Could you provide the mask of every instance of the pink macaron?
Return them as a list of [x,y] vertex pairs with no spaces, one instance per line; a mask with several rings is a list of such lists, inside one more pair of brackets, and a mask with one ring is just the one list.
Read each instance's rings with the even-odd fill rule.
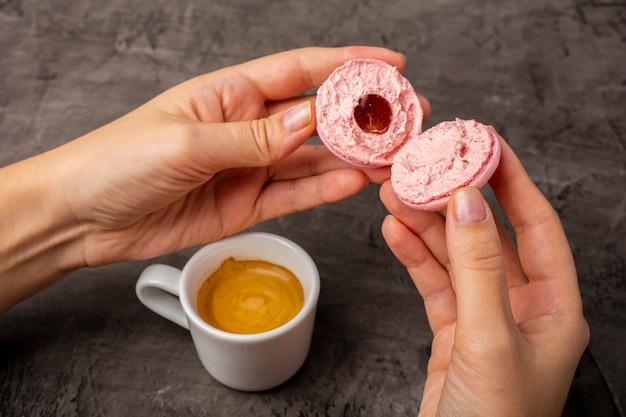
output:
[[479,188],[486,184],[498,166],[501,154],[501,145],[495,134],[484,125],[472,120],[457,119],[454,121],[442,122],[427,130],[417,137],[407,142],[396,154],[391,169],[391,179],[392,187],[400,200],[411,207],[423,210],[440,210],[445,208],[449,198],[456,189],[465,186]]
[[473,120],[457,120],[441,123],[422,133],[423,111],[417,95],[408,80],[394,67],[382,61],[367,59],[350,61],[335,70],[319,89],[316,98],[317,130],[319,136],[328,149],[340,158],[358,167],[374,167],[391,166],[391,180],[394,191],[401,201],[413,208],[433,211],[445,208],[449,198],[455,190],[463,186],[482,187],[489,179],[499,164],[501,152],[500,142],[494,133],[485,126]]
[[382,61],[370,59],[351,60],[335,70],[318,90],[316,100],[317,133],[324,143],[334,154],[352,164],[361,167],[379,167],[391,165],[395,154],[409,139],[418,135],[422,129],[423,112],[420,102],[411,84],[396,68]]

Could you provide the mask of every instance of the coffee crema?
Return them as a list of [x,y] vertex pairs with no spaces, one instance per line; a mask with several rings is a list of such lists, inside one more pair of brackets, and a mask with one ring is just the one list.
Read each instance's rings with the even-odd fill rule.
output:
[[220,267],[205,280],[198,293],[197,304],[200,317],[210,325],[223,331],[239,334],[250,334],[268,331],[287,323],[301,310],[304,302],[304,291],[298,278],[287,268],[263,260],[237,260],[231,257],[224,260]]

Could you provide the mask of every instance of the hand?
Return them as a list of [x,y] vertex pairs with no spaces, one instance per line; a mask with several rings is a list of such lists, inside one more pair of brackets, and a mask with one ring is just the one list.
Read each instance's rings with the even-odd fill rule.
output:
[[391,250],[406,267],[423,299],[431,328],[434,334],[431,356],[419,416],[560,416],[577,365],[589,339],[589,330],[583,315],[575,267],[568,243],[557,214],[535,186],[508,145],[500,137],[503,147],[501,164],[489,183],[513,226],[517,239],[517,247],[503,227],[498,223],[478,190],[467,188],[457,191],[450,200],[445,218],[437,213],[415,211],[399,203],[387,181],[381,188],[381,198],[391,214],[383,223],[383,234]]
[[363,58],[380,59],[403,69],[404,56],[386,49],[367,47],[311,48],[281,53],[197,77],[170,89],[129,114],[66,145],[0,170],[0,183],[5,197],[0,202],[0,295],[0,312],[21,299],[43,288],[72,270],[84,266],[96,266],[123,260],[144,259],[205,243],[235,233],[264,220],[346,198],[357,193],[371,181],[381,181],[388,177],[388,169],[357,170],[340,161],[321,146],[301,146],[315,130],[313,97],[300,94],[321,84],[335,68],[352,59]]
[[125,117],[80,139],[66,152],[81,156],[75,171],[85,180],[72,182],[65,191],[72,210],[85,228],[85,265],[98,265],[122,259],[146,258],[219,239],[267,219],[347,198],[361,190],[369,181],[362,171],[349,169],[321,147],[299,147],[314,131],[315,122],[311,97],[295,96],[322,83],[334,68],[352,58],[377,57],[402,68],[403,56],[384,49],[368,48],[320,49],[298,50],[267,57],[198,77],[169,90]]

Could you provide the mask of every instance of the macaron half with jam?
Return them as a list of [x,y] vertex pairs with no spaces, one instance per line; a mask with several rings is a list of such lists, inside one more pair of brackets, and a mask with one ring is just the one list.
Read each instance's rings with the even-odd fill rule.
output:
[[394,67],[382,61],[370,59],[360,59],[350,61],[336,69],[317,91],[316,104],[317,133],[329,150],[348,162],[359,167],[379,167],[391,165],[395,154],[409,139],[421,133],[423,113],[419,100],[410,82]]

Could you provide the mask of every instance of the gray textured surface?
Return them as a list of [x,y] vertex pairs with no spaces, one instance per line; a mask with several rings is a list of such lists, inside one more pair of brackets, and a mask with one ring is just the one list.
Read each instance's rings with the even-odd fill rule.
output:
[[[561,214],[575,254],[586,311],[592,330],[591,345],[579,369],[565,415],[616,416],[626,407],[626,291],[625,194],[626,137],[626,3],[622,0],[532,0],[521,2],[494,0],[380,1],[344,0],[293,1],[219,0],[144,0],[95,2],[86,0],[0,0],[0,166],[64,143],[128,111],[167,88],[194,75],[271,53],[302,46],[360,44],[384,45],[401,51],[409,58],[405,75],[434,105],[430,124],[459,116],[495,125],[517,151],[530,173]],[[80,415],[343,416],[416,415],[421,394],[430,336],[420,300],[407,275],[386,249],[378,228],[385,212],[378,200],[376,186],[345,202],[270,221],[255,228],[291,237],[311,253],[321,269],[323,288],[311,354],[303,370],[285,386],[262,394],[243,394],[221,387],[202,370],[187,333],[143,308],[134,295],[134,281],[147,262],[125,263],[76,273],[0,317],[0,416]],[[192,251],[185,251],[159,260],[181,266]]]

